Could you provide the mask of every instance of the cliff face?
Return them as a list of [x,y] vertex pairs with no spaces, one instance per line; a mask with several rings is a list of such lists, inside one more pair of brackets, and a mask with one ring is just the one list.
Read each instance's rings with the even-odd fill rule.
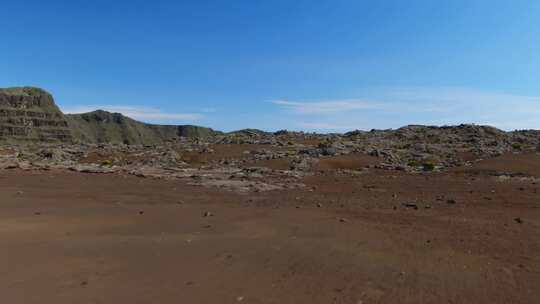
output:
[[0,89],[0,141],[17,142],[31,142],[35,141],[46,142],[71,142],[73,138],[65,117],[55,104],[52,96],[45,91],[37,88],[27,87],[17,88]]
[[156,125],[148,124],[137,121],[118,113],[112,113],[100,110],[82,114],[64,115],[56,105],[51,95],[42,89],[30,87],[0,89],[0,142],[59,142],[133,144],[142,144],[147,145],[156,144],[182,137],[206,137],[222,133],[208,128],[189,125]]

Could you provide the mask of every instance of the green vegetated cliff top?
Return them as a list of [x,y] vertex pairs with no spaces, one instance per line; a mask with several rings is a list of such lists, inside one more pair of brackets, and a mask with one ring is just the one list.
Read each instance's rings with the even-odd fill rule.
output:
[[8,95],[17,95],[30,96],[47,95],[51,95],[50,93],[40,88],[36,87],[27,86],[25,87],[16,87],[0,88],[0,93],[2,93]]

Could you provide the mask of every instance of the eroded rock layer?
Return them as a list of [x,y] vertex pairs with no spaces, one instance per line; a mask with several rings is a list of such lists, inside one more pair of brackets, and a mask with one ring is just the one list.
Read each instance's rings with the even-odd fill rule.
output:
[[37,88],[27,87],[19,88],[0,89],[0,140],[5,141],[29,141],[52,142],[71,142],[73,138],[67,122],[63,114],[55,104],[52,96],[45,91]]

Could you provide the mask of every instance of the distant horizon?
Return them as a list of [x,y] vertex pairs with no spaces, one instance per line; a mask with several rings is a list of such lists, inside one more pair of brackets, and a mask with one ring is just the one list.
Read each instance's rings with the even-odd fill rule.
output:
[[[80,107],[69,108],[65,110],[56,102],[57,105],[64,114],[85,114],[97,111],[103,111],[115,114],[121,114],[127,117],[143,123],[162,125],[192,125],[211,128],[217,131],[230,132],[239,131],[249,129],[254,129],[270,133],[272,133],[284,130],[288,131],[323,134],[342,133],[354,131],[387,130],[394,130],[409,126],[442,127],[453,127],[463,125],[469,125],[494,127],[507,132],[526,130],[540,130],[540,128],[520,128],[510,129],[500,128],[494,125],[488,123],[466,122],[459,122],[447,124],[434,124],[410,123],[392,127],[372,128],[358,129],[360,128],[345,129],[345,128],[334,131],[316,131],[312,129],[288,129],[284,128],[272,129],[264,129],[248,126],[230,130],[218,128],[202,124],[192,123],[188,121],[199,119],[202,114],[192,113],[166,113],[162,112],[158,109],[147,107],[118,106],[110,105],[91,105]],[[368,104],[357,101],[341,101],[335,104],[331,103],[331,108],[327,102],[313,103],[297,103],[285,101],[272,101],[275,103],[298,108],[297,111],[317,112],[320,111],[339,111],[338,106],[348,107],[352,108],[357,107],[369,107]],[[30,87],[46,91],[54,97],[54,93],[42,87],[38,86],[21,85],[19,86],[1,87],[7,89]],[[183,120],[189,122],[183,123],[175,123],[159,122],[168,120]],[[515,96],[511,98],[532,98],[525,96]],[[423,109],[426,111],[434,111],[434,109]],[[497,97],[504,98],[504,95]],[[494,96],[490,98],[496,99]]]
[[[117,112],[146,123],[179,125],[186,124],[206,126],[217,130],[232,131],[248,127],[263,130],[286,130],[325,133],[341,133],[352,130],[393,129],[408,125],[454,125],[465,124],[488,125],[504,130],[540,129],[540,87],[538,83],[540,67],[540,26],[540,2],[530,0],[516,1],[457,0],[449,2],[405,1],[382,1],[372,2],[351,0],[293,1],[182,1],[158,0],[151,3],[144,1],[94,1],[84,4],[56,0],[46,1],[7,1],[0,13],[4,47],[0,51],[0,70],[0,84],[5,87],[34,85],[51,92],[60,108],[67,114],[101,108]],[[10,12],[24,12],[13,19]]]
[[[275,133],[281,131],[302,132],[306,133],[327,134],[341,134],[350,132],[359,131],[368,132],[372,130],[395,130],[403,128],[412,126],[431,127],[441,128],[450,127],[457,127],[465,125],[469,126],[490,127],[495,127],[490,125],[484,125],[473,123],[458,123],[460,124],[446,125],[436,125],[414,124],[410,124],[401,126],[396,128],[370,129],[353,129],[342,132],[320,132],[301,130],[291,130],[287,129],[267,130],[263,129],[248,127],[250,126],[239,129],[229,130],[223,130],[212,128],[213,130],[218,131],[222,131],[227,133],[246,130],[256,130],[265,132],[270,133]],[[77,112],[67,113],[61,110],[65,114],[70,115],[74,115],[87,114],[99,111],[107,112],[111,114],[120,114],[124,116],[142,123],[150,124],[154,124],[154,123],[143,121],[145,120],[139,120],[127,115],[120,112],[110,111],[99,108],[85,112]],[[519,129],[509,130],[499,129],[507,132],[519,131],[534,130],[539,130],[537,129]],[[192,125],[200,127],[207,127],[209,126],[194,124],[172,124],[172,126],[181,125]]]

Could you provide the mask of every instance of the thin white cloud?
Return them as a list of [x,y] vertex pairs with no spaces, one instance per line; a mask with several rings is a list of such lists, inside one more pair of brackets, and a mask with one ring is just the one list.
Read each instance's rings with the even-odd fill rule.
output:
[[377,109],[382,105],[376,102],[363,100],[348,99],[346,100],[334,100],[314,102],[302,102],[282,100],[275,100],[271,103],[278,105],[283,106],[294,111],[298,113],[308,114],[319,113],[331,113],[355,110]]
[[64,112],[68,114],[77,114],[89,112],[99,109],[104,110],[109,112],[120,113],[126,116],[137,120],[148,121],[195,121],[203,119],[206,116],[196,113],[168,113],[156,108],[131,106],[117,105],[84,105],[80,106],[76,106],[64,109]]
[[411,88],[397,88],[384,91],[386,100],[395,101],[402,103],[419,103],[426,106],[426,109],[436,112],[449,112],[463,110],[464,108],[473,109],[481,109],[489,114],[495,110],[505,109],[510,111],[510,113],[530,113],[530,111],[540,113],[540,96],[531,96],[498,92],[493,92],[456,87],[438,87],[432,88],[415,87]]
[[342,99],[322,101],[305,101],[277,100],[272,103],[285,109],[292,115],[301,115],[310,123],[302,123],[301,127],[308,129],[328,129],[339,130],[349,126],[356,126],[361,125],[376,128],[400,127],[404,124],[432,124],[447,125],[465,123],[488,124],[506,130],[533,128],[540,129],[540,96],[536,96],[485,91],[455,87],[414,87],[412,88],[388,88],[371,90],[359,99]]

